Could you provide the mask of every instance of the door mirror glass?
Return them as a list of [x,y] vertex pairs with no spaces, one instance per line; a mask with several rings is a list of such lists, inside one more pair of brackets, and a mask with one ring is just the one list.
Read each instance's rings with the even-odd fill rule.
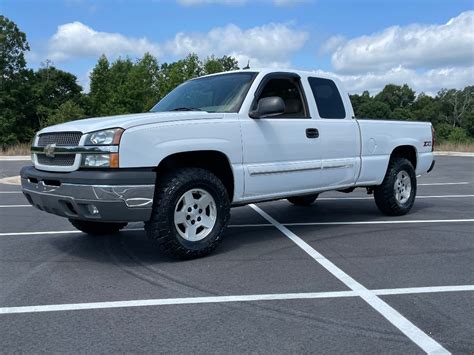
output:
[[285,112],[285,104],[282,98],[277,96],[267,97],[261,98],[258,102],[256,110],[249,113],[250,117],[255,118],[262,118],[280,115]]

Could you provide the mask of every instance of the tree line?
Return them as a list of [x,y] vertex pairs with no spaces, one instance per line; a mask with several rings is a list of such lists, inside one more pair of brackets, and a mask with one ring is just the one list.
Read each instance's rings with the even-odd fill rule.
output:
[[[85,93],[79,84],[75,75],[59,69],[47,60],[37,71],[27,67],[25,55],[29,48],[26,36],[15,23],[4,16],[0,16],[0,65],[1,69],[0,114],[0,147],[4,148],[10,145],[30,141],[36,131],[46,126],[80,118],[133,113],[146,112],[158,101],[179,84],[189,79],[208,74],[238,69],[238,62],[230,56],[200,58],[194,54],[189,54],[186,58],[170,63],[159,63],[155,57],[148,53],[136,60],[128,58],[118,58],[111,63],[105,55],[101,56],[90,74],[90,91]],[[360,95],[351,95],[356,117],[430,121],[436,126],[438,139],[459,142],[466,142],[474,139],[474,86],[469,86],[461,90],[441,90],[434,98],[422,93],[418,95],[406,85],[401,86],[390,84],[373,97],[367,91]]]

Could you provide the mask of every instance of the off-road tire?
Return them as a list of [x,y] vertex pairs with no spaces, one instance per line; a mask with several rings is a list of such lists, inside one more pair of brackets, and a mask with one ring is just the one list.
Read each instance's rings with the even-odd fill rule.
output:
[[293,204],[297,206],[309,206],[313,204],[316,200],[318,198],[319,194],[313,194],[311,195],[295,196],[287,198],[288,201]]
[[[381,185],[374,188],[374,196],[376,204],[380,211],[385,214],[391,216],[399,216],[407,214],[411,209],[415,201],[417,186],[416,174],[413,166],[410,161],[404,158],[400,158],[396,157],[391,159],[384,179]],[[411,190],[409,198],[404,203],[400,203],[396,198],[395,187],[397,176],[401,171],[405,171],[408,175],[411,183]]]
[[103,222],[89,221],[81,220],[69,219],[69,222],[77,229],[81,231],[90,235],[105,235],[112,234],[116,233],[127,225],[127,223],[115,223]]
[[[155,189],[153,206],[150,220],[145,223],[145,229],[148,237],[162,253],[177,259],[191,259],[205,256],[212,252],[222,240],[224,231],[230,218],[230,204],[227,191],[220,179],[207,170],[199,168],[182,168],[171,172],[162,177],[157,179],[157,184]],[[174,222],[174,215],[176,206],[181,196],[190,189],[204,189],[214,198],[217,214],[216,222],[207,236],[203,239],[196,241],[190,241],[183,238],[178,232]]]

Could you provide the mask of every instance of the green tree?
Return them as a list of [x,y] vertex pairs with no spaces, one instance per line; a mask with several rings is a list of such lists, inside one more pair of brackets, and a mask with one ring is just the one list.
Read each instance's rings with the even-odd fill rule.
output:
[[158,98],[158,86],[159,68],[158,63],[155,57],[148,53],[146,53],[143,57],[134,64],[128,74],[127,80],[121,88],[121,93],[124,107],[130,112],[142,112],[150,110],[156,102]]
[[351,95],[350,94],[350,99],[352,104],[355,115],[355,117],[362,117],[360,111],[360,106],[363,104],[369,103],[374,100],[373,99],[370,95],[368,91],[364,91],[361,96],[357,94]]
[[50,120],[50,116],[54,114],[57,109],[64,103],[68,101],[73,101],[77,104],[79,103],[82,95],[82,87],[77,84],[77,78],[72,74],[48,65],[38,70],[34,75],[35,79],[33,85],[33,89],[36,102],[36,114],[40,127],[46,126]]
[[224,56],[220,58],[216,58],[215,56],[210,56],[206,58],[203,64],[203,74],[210,74],[222,72],[227,71],[237,70],[239,69],[237,60],[232,57]]
[[84,118],[85,113],[81,106],[72,100],[68,100],[63,103],[47,118],[45,123],[48,126],[62,123],[77,119]]
[[454,127],[448,137],[448,140],[452,142],[459,143],[465,143],[469,141],[469,137],[464,129],[459,127]]
[[465,125],[470,125],[470,123],[465,121],[465,117],[473,117],[469,114],[474,111],[474,86],[469,86],[461,90],[452,89],[448,90],[444,89],[439,92],[438,96],[441,103],[441,111],[444,116],[446,121],[452,124],[453,127],[461,127]]
[[391,84],[387,84],[382,91],[375,96],[375,100],[388,104],[392,111],[398,108],[405,108],[411,105],[414,101],[416,96],[414,91],[405,84],[402,86]]
[[359,106],[359,118],[382,119],[390,119],[392,112],[389,105],[383,102],[372,100],[374,101],[367,102]]
[[34,101],[33,94],[31,89],[32,71],[27,69],[24,53],[30,49],[24,33],[20,31],[16,24],[4,16],[0,16],[0,67],[1,71],[0,82],[0,147],[27,140],[31,137],[34,131],[37,127],[37,123],[32,120],[34,109]]
[[102,116],[106,115],[111,111],[110,106],[110,100],[112,92],[112,88],[110,82],[110,65],[108,59],[103,55],[102,55],[93,69],[90,75],[90,90],[89,94],[90,112],[91,116]]
[[160,68],[158,91],[159,93],[159,98],[163,97],[173,89],[185,81],[202,75],[203,71],[201,62],[196,54],[189,54],[186,58],[173,63],[163,63]]
[[4,16],[0,14],[0,65],[2,80],[9,79],[25,70],[26,64],[24,53],[30,50],[25,33],[21,32],[15,23]]

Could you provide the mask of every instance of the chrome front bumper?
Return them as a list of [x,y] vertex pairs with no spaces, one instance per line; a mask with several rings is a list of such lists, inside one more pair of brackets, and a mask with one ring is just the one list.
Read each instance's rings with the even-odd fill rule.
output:
[[68,218],[84,220],[95,220],[107,222],[123,222],[146,221],[150,218],[155,186],[154,184],[126,185],[113,185],[93,184],[78,184],[47,179],[43,180],[39,176],[31,177],[22,171],[21,177],[22,189],[25,196],[31,204],[40,210]]

